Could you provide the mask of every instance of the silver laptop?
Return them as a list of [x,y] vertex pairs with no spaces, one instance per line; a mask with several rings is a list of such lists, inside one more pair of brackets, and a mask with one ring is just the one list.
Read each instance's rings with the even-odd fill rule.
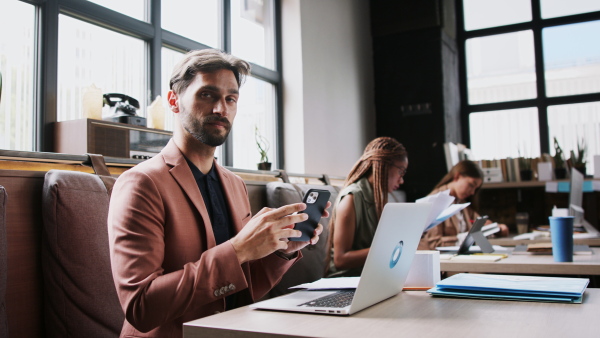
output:
[[306,290],[296,292],[250,305],[250,308],[257,309],[302,312],[336,315],[350,315],[393,296],[399,293],[403,287],[411,266],[418,244],[432,206],[430,203],[387,203],[384,208],[368,255],[358,285],[356,289],[329,290],[314,291]]

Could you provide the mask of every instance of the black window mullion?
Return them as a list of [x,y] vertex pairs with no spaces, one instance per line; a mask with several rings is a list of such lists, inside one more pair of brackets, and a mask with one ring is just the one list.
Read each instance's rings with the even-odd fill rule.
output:
[[468,102],[468,85],[466,59],[466,41],[467,39],[465,35],[464,24],[464,7],[462,1],[456,1],[457,46],[459,55],[459,75],[460,91],[461,107],[462,107],[460,116],[461,118],[461,125],[462,143],[463,143],[470,147],[469,116],[470,112],[470,106]]
[[60,8],[60,12],[69,15],[85,22],[91,23],[102,27],[145,40],[149,40],[153,38],[154,34],[154,29],[151,23],[144,22],[97,4],[91,2],[78,0],[52,0],[59,2]]
[[251,68],[252,76],[259,79],[272,83],[276,83],[280,82],[280,73],[256,64],[252,63],[249,64],[251,64]]
[[39,49],[37,62],[38,74],[38,85],[36,90],[38,94],[38,109],[36,109],[36,127],[34,131],[35,138],[34,147],[34,151],[46,152],[50,152],[54,151],[54,123],[57,119],[57,97],[58,87],[57,80],[58,76],[57,72],[58,56],[58,21],[59,7],[58,0],[48,0],[40,7],[40,11],[38,15],[38,23],[39,21],[37,36],[41,37],[41,41],[37,41],[37,45]]
[[159,95],[161,95],[162,74],[161,70],[162,64],[162,40],[161,17],[161,0],[150,0],[150,13],[151,23],[154,29],[154,35],[150,42],[150,64],[149,68],[150,88],[150,94],[149,101],[151,102]]
[[532,27],[534,42],[535,71],[536,75],[536,83],[537,95],[536,104],[538,111],[538,117],[540,144],[540,153],[549,153],[550,146],[549,139],[547,108],[546,95],[544,58],[543,52],[542,33],[543,26],[542,25],[540,4],[539,0],[531,0],[532,14]]
[[284,127],[283,120],[283,91],[281,78],[282,66],[282,48],[281,44],[282,40],[281,33],[281,6],[279,0],[274,0],[274,9],[275,47],[275,68],[277,72],[277,82],[274,83],[276,92],[275,103],[276,110],[275,115],[277,129],[276,133],[277,155],[278,160],[276,164],[277,168],[285,168],[284,154],[283,149],[283,131]]
[[[222,0],[222,16],[221,37],[222,49],[226,52],[231,53],[232,49],[231,40],[231,7],[230,0]],[[229,166],[233,166],[233,136],[236,131],[232,130],[227,140],[222,146],[223,161],[223,165]]]
[[170,47],[174,49],[183,51],[198,50],[202,49],[211,48],[211,47],[182,36],[171,32],[167,30],[161,29],[162,40],[162,44]]

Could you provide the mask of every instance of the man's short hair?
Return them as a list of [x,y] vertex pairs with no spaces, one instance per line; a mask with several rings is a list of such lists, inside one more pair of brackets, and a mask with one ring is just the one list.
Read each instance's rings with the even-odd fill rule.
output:
[[172,73],[169,85],[171,90],[178,94],[183,92],[190,84],[198,72],[203,73],[211,73],[215,71],[224,69],[232,71],[235,77],[239,87],[244,81],[246,76],[250,74],[250,64],[247,62],[234,56],[215,49],[192,50],[186,54],[181,61],[176,64]]

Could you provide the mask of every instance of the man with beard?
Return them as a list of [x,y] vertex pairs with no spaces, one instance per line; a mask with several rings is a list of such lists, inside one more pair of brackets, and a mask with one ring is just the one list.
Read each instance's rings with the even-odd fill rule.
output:
[[226,140],[236,114],[240,86],[249,71],[249,63],[217,50],[190,51],[176,66],[171,77],[168,101],[175,118],[173,137],[161,153],[125,172],[118,179],[113,189],[108,220],[111,261],[116,289],[126,317],[120,337],[181,337],[182,323],[253,302],[264,296],[300,257],[298,250],[309,244],[316,244],[323,227],[319,225],[309,242],[287,241],[291,237],[300,237],[300,231],[293,229],[294,224],[308,218],[304,213],[294,214],[306,207],[303,202],[274,209],[263,209],[252,218],[246,187],[243,180],[218,164],[214,158],[215,149]]

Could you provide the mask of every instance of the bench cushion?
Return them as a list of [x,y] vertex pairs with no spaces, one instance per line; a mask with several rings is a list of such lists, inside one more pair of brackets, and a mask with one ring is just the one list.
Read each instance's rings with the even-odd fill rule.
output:
[[[124,321],[124,316],[118,300],[112,276],[109,253],[107,222],[109,198],[105,184],[98,175],[71,171],[49,170],[45,177],[43,192],[42,264],[44,280],[45,307],[44,312],[46,329],[48,337],[118,337]],[[116,179],[104,176],[104,180]]]
[[[272,289],[268,296],[274,297],[290,292],[289,287],[304,283],[315,281],[323,277],[326,269],[328,256],[327,252],[329,236],[329,218],[320,221],[324,228],[318,243],[313,246],[310,245],[302,249],[303,258],[293,265],[283,277],[279,284]],[[339,192],[335,186],[321,185],[296,184],[296,187],[290,183],[276,182],[269,182],[267,185],[267,206],[273,208],[280,207],[284,205],[301,202],[304,194],[311,188],[327,190],[331,192],[330,199],[332,206]],[[296,188],[302,191],[302,196],[300,193]],[[329,212],[333,212],[330,207]]]

